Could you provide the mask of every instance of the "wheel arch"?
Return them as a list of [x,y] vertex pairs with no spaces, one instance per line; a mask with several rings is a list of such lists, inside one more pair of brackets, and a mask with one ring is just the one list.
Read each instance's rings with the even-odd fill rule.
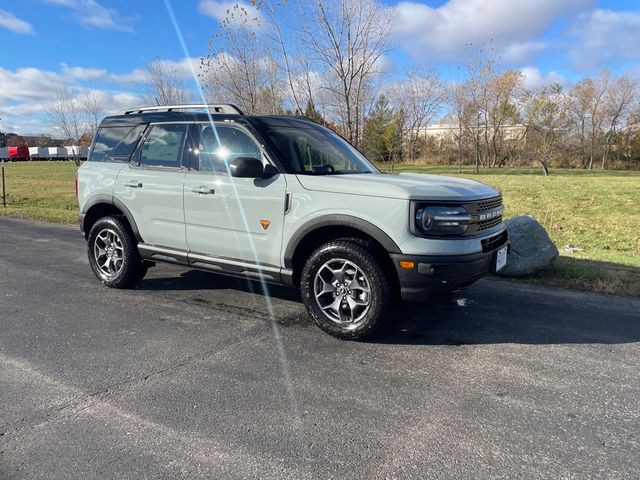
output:
[[288,243],[284,256],[284,266],[292,271],[292,280],[294,285],[299,285],[301,273],[305,261],[319,246],[332,240],[343,238],[353,238],[366,241],[373,252],[380,261],[393,286],[399,285],[396,271],[389,253],[401,253],[400,248],[392,238],[378,227],[365,220],[348,215],[332,214],[313,219],[299,228]]
[[135,239],[139,242],[143,241],[141,237],[137,226],[132,214],[122,202],[109,195],[96,195],[87,202],[81,214],[81,228],[86,240],[92,227],[99,219],[106,216],[115,215],[123,216]]

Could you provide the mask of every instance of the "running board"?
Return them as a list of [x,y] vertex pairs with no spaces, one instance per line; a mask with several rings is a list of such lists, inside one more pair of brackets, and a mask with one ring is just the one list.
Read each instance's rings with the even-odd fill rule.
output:
[[259,265],[238,260],[212,256],[140,243],[137,248],[142,258],[149,261],[175,264],[211,272],[256,280],[262,280],[272,283],[288,285],[292,285],[293,272],[288,269],[284,269],[269,265]]

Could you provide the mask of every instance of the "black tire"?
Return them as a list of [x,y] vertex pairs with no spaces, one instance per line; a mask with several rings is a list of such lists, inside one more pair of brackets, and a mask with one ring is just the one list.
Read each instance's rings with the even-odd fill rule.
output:
[[[367,247],[366,243],[358,239],[340,239],[323,244],[309,257],[303,269],[300,282],[302,298],[307,310],[319,327],[324,331],[337,338],[353,340],[363,339],[371,335],[382,325],[392,301],[390,284],[380,263]],[[339,281],[334,291],[321,294],[322,301],[316,299],[316,292],[321,284],[330,288],[329,281],[324,274],[332,271],[332,266],[339,266],[344,263],[347,281],[341,285]],[[368,302],[368,309],[360,305],[355,310],[347,304],[347,295],[355,299],[350,288],[362,290],[359,300],[363,303]],[[368,288],[368,294],[360,286],[351,287],[354,277],[363,274],[359,277]],[[351,322],[354,316],[354,311],[362,317],[355,322]],[[324,309],[319,305],[321,301],[326,304]],[[339,277],[333,276],[334,283]],[[330,302],[334,306],[327,306]],[[339,316],[339,319],[331,316]]]
[[[132,287],[142,279],[146,271],[138,251],[136,242],[124,220],[116,216],[100,218],[91,228],[88,238],[88,257],[91,268],[98,279],[107,287],[123,289]],[[97,255],[96,246],[100,250],[109,251],[104,255]],[[104,270],[111,270],[111,260],[114,264],[113,272],[108,273]],[[105,268],[107,256],[110,256],[109,266]]]
[[134,282],[134,285],[136,285],[142,281],[146,275],[148,271],[149,266],[144,263],[146,262],[142,261],[138,270],[136,278]]

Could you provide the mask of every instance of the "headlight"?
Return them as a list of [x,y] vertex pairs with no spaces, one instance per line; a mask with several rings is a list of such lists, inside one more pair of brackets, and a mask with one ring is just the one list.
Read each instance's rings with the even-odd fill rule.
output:
[[422,233],[430,236],[459,235],[465,232],[471,220],[471,216],[467,210],[461,206],[424,206],[418,205],[415,211],[415,227]]

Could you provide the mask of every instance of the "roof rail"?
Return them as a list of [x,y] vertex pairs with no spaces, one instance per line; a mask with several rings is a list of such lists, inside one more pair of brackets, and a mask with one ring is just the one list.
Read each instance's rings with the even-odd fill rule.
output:
[[234,104],[185,104],[183,105],[168,105],[136,108],[128,109],[123,112],[124,115],[135,114],[149,112],[159,112],[163,111],[170,112],[176,110],[178,110],[208,109],[211,113],[220,114],[235,114],[244,115],[242,111]]

